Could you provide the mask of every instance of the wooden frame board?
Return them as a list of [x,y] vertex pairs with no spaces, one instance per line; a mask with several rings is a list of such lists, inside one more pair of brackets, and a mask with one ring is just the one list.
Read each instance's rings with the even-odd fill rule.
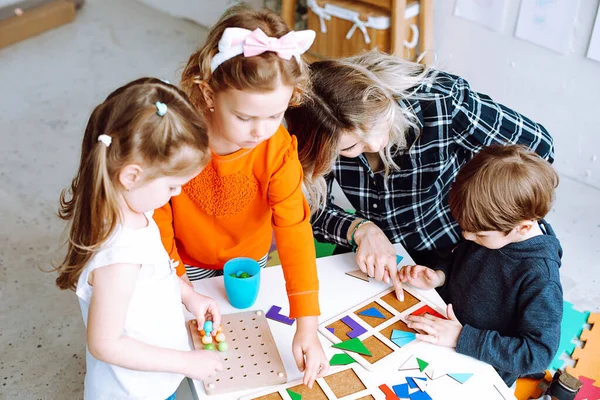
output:
[[[218,352],[222,357],[224,365],[224,370],[203,382],[205,390],[208,395],[221,394],[260,387],[277,385],[287,382],[287,374],[264,312],[260,309],[232,314],[223,315],[221,324],[229,349],[225,352]],[[204,349],[198,329],[196,320],[192,320],[187,323],[195,349]]]
[[[407,316],[427,305],[445,317],[446,312],[427,302],[417,293],[411,290],[409,286],[404,286],[404,302],[398,301],[393,288],[388,289],[327,321],[319,324],[319,331],[334,344],[351,339],[347,334],[353,329],[340,319],[350,317],[354,322],[362,327],[365,332],[358,336],[373,355],[369,357],[350,351],[346,352],[367,370],[374,370],[379,362],[388,356],[399,352],[403,352],[405,348],[410,347],[415,341],[401,347],[391,341],[391,335],[394,330],[417,332],[406,326]],[[357,313],[370,308],[375,308],[384,315],[385,319],[361,315]],[[327,328],[333,328],[333,333]]]
[[291,382],[276,388],[272,388],[240,398],[240,400],[292,400],[287,390],[290,390],[301,395],[303,400],[385,400],[385,396],[377,386],[368,379],[372,376],[365,373],[363,369],[355,365],[351,365],[338,368],[332,368],[329,374],[322,378],[318,378],[311,389],[304,385],[301,380]]

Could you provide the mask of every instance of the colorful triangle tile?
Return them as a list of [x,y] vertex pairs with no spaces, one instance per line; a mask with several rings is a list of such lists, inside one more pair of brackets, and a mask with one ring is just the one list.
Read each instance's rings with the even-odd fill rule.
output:
[[405,337],[406,338],[401,338],[391,339],[391,341],[400,347],[403,347],[412,342],[416,339],[415,338]]
[[416,334],[413,332],[408,332],[394,329],[392,332],[391,337],[391,339],[401,338],[410,337],[414,339],[415,337],[416,339]]
[[357,337],[352,339],[335,344],[332,347],[344,350],[351,351],[368,356],[372,356],[371,352],[367,348]]
[[403,257],[404,256],[396,255],[396,261],[398,265],[401,261],[402,261]]
[[399,371],[408,370],[419,369],[416,359],[411,353],[400,365],[398,369]]
[[418,390],[410,394],[410,397],[409,395],[410,400],[432,400],[432,398],[424,391],[423,391]]
[[425,369],[429,364],[429,363],[425,361],[418,358],[416,358],[419,368],[420,372],[423,372]]
[[349,355],[345,353],[340,353],[342,354],[336,354],[332,357],[330,361],[330,365],[347,365],[355,362],[355,360]]
[[427,379],[416,379],[415,382],[420,390],[424,392],[428,385],[428,383]]
[[325,328],[333,334],[335,334],[334,329],[335,328],[329,327]]
[[409,397],[409,388],[408,384],[401,384],[393,386],[392,387],[392,388],[397,397],[401,398],[402,399],[408,399]]
[[385,319],[385,317],[379,310],[374,307],[371,307],[371,308],[364,310],[358,313],[359,315],[373,317],[378,318]]
[[414,381],[417,379],[426,379],[424,378],[410,377],[406,377],[407,385],[408,383],[409,388],[414,389],[418,388],[418,386],[416,382]]
[[447,375],[452,378],[459,382],[459,383],[463,384],[474,374],[470,373],[448,373]]
[[286,389],[288,393],[292,400],[301,400],[302,398],[303,397],[299,394],[289,389]]
[[348,272],[345,274],[353,277],[364,281],[369,282],[369,278],[367,274],[363,272],[359,269],[359,270]]

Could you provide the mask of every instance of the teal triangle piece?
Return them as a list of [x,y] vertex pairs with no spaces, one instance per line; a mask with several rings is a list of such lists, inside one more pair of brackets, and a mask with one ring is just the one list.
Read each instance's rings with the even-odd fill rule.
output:
[[470,373],[448,373],[447,375],[459,382],[459,383],[463,384],[474,374]]
[[416,358],[419,368],[420,372],[423,372],[425,369],[429,364],[429,363],[425,361],[418,358]]
[[406,345],[415,340],[415,338],[405,337],[406,338],[401,338],[391,339],[393,343],[394,343],[400,347],[406,346]]
[[292,400],[301,400],[303,396],[289,389],[286,389],[288,393]]
[[344,350],[351,351],[368,356],[372,356],[371,352],[367,348],[360,339],[356,338],[355,338],[335,344],[332,347]]
[[396,255],[396,260],[398,265],[401,261],[402,261],[403,257],[404,256]]
[[336,354],[332,357],[330,361],[330,365],[347,365],[355,362],[355,360],[349,355],[345,353],[340,353],[342,354]]
[[385,317],[379,310],[374,307],[371,307],[371,308],[364,310],[358,313],[360,315],[378,318],[385,319]]
[[393,339],[409,337],[413,339],[417,338],[416,337],[416,334],[412,332],[408,332],[394,329],[392,332],[391,339]]

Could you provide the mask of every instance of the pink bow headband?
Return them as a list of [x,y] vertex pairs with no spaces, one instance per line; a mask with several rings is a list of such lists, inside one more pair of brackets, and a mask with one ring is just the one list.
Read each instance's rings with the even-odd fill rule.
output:
[[226,28],[223,33],[218,45],[218,53],[211,59],[211,72],[213,72],[224,62],[234,57],[242,54],[246,57],[250,57],[258,55],[268,51],[275,52],[279,57],[288,60],[294,56],[299,63],[300,55],[307,51],[312,44],[316,36],[315,32],[311,30],[295,31],[290,32],[280,38],[268,37],[259,27],[253,31],[241,28]]

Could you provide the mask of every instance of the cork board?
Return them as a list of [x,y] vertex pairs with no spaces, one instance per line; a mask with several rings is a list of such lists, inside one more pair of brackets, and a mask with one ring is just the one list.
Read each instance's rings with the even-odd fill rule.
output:
[[[226,352],[218,352],[223,360],[224,370],[203,382],[205,390],[208,395],[220,394],[285,383],[288,378],[282,361],[263,310],[259,310],[223,315],[221,324],[229,347]],[[198,332],[196,319],[188,322],[189,329],[195,349],[204,349],[199,331]]]
[[317,379],[312,389],[308,389],[300,380],[283,385],[275,388],[271,388],[248,396],[243,397],[239,400],[292,400],[287,390],[292,391],[301,395],[303,400],[385,400],[385,395],[378,388],[378,384],[370,381],[376,377],[365,373],[365,370],[355,364],[345,366],[332,368],[327,376]]
[[[416,332],[406,325],[406,317],[413,312],[426,305],[445,316],[445,310],[441,310],[432,304],[428,304],[417,292],[413,292],[410,287],[404,286],[404,301],[398,301],[393,288],[387,289],[383,292],[363,302],[331,319],[320,324],[319,331],[333,343],[337,343],[351,339],[348,334],[352,332],[356,334],[362,332],[358,337],[365,345],[373,355],[371,357],[348,351],[348,354],[367,370],[374,370],[379,362],[393,354],[406,351],[415,341],[400,346],[391,340],[393,329],[408,332]],[[384,318],[360,315],[358,313],[373,308],[382,314]],[[341,320],[348,317],[358,325],[357,331]],[[328,329],[333,328],[333,333]]]

